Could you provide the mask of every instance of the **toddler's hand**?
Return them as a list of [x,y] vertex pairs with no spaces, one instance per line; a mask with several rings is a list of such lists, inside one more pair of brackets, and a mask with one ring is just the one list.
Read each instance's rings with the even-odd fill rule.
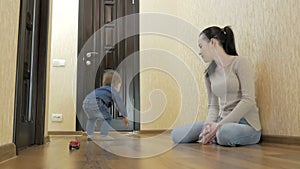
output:
[[129,125],[129,121],[127,117],[123,118],[123,121],[126,127],[130,126]]

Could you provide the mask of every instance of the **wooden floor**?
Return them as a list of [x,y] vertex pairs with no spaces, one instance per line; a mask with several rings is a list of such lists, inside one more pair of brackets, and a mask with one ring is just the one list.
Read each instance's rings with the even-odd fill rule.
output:
[[[133,139],[126,139],[121,137],[117,137],[112,141],[100,141],[90,142],[86,141],[86,137],[82,136],[78,137],[72,136],[51,136],[51,142],[42,146],[34,146],[21,151],[17,158],[0,163],[0,169],[280,169],[300,169],[300,146],[278,144],[264,143],[257,145],[231,148],[214,145],[202,145],[198,143],[186,144],[179,144],[172,148],[173,145],[168,134],[161,135],[157,138],[153,138],[152,135],[143,134],[130,136]],[[73,139],[77,139],[81,141],[81,146],[79,150],[75,150],[69,151],[68,146],[68,142]],[[145,158],[138,158],[139,155]]]

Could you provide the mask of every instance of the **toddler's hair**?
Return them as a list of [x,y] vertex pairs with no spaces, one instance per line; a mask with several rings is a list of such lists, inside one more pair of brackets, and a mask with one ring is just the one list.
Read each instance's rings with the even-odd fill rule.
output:
[[121,85],[122,81],[122,80],[118,72],[114,70],[110,69],[111,70],[106,70],[104,74],[103,73],[102,85],[104,86],[106,85],[115,86],[120,83]]

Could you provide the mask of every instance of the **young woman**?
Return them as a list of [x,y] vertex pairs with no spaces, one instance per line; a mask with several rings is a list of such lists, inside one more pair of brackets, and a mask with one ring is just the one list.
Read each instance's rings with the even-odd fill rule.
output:
[[251,66],[247,59],[238,55],[236,51],[233,32],[230,27],[227,26],[222,29],[218,27],[214,26],[205,29],[200,33],[198,42],[200,50],[200,55],[205,62],[210,64],[205,72],[205,76],[208,98],[208,112],[206,120],[178,127],[173,130],[171,134],[174,142],[179,143],[184,143],[195,142],[199,140],[204,144],[209,143],[216,143],[223,146],[231,146],[255,144],[259,142],[261,135],[261,128],[258,111],[255,99],[255,91],[253,73]]

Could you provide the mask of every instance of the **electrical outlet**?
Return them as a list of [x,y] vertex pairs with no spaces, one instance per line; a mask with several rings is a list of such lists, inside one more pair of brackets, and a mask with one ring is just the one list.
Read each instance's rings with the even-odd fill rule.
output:
[[52,121],[55,122],[61,122],[63,117],[62,114],[52,114]]

